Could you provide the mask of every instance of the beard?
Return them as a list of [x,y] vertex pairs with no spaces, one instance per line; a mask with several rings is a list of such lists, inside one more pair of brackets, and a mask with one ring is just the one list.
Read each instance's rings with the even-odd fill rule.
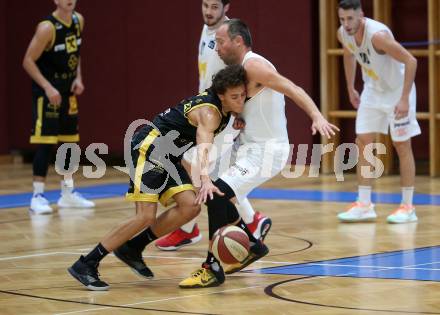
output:
[[223,10],[220,16],[216,18],[212,16],[208,16],[204,15],[203,18],[205,24],[209,27],[215,26],[216,25],[220,22],[224,15],[224,14]]
[[237,58],[234,57],[236,56],[230,55],[226,56],[222,56],[220,57],[227,66],[238,64],[240,62],[237,62]]

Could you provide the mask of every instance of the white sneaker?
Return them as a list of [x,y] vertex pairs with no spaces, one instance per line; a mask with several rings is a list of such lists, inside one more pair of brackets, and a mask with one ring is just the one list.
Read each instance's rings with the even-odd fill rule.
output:
[[402,223],[416,222],[418,219],[416,215],[415,209],[416,208],[411,205],[405,205],[401,204],[396,210],[392,212],[392,214],[387,217],[387,222],[389,223],[393,223],[397,224]]
[[95,207],[95,203],[92,201],[85,199],[80,193],[76,192],[71,192],[73,193],[66,193],[62,194],[57,203],[60,208],[91,208]]
[[35,214],[49,214],[53,212],[53,209],[50,207],[49,202],[42,194],[36,194],[31,198],[30,211],[31,211]]
[[338,214],[339,220],[343,222],[353,222],[374,221],[377,217],[374,208],[374,204],[370,203],[368,206],[358,201],[351,204],[347,211]]

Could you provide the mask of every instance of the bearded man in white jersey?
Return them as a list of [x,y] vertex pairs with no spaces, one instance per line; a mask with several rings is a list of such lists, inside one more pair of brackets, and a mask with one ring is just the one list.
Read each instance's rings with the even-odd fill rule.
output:
[[[212,85],[212,78],[217,72],[226,67],[225,63],[221,60],[217,53],[215,35],[216,31],[227,18],[226,14],[230,7],[230,0],[202,0],[202,14],[204,23],[199,45],[198,63],[199,73],[199,92],[202,93]],[[182,247],[196,243],[201,240],[202,236],[197,224],[197,218],[193,219],[172,233],[160,239],[155,243],[156,247],[162,250],[169,251],[177,250]],[[256,239],[264,239],[271,227],[271,219],[263,215],[259,212],[255,212],[247,198],[244,198],[241,203],[236,205],[240,215]],[[239,130],[235,129],[233,125],[234,119],[232,116],[231,120],[226,128],[220,134],[215,137],[213,154],[210,158],[210,163],[216,163],[216,166],[211,174],[211,178],[217,179],[221,170],[219,166],[221,156],[228,156],[227,152],[232,146],[232,141],[227,141],[228,137],[231,140],[238,136]],[[184,154],[184,161],[193,161],[195,149],[194,148]],[[191,174],[189,163],[185,163],[189,174]]]
[[[417,60],[394,39],[393,35],[386,25],[365,17],[362,10],[360,0],[344,0],[339,2],[338,12],[341,26],[337,33],[338,38],[344,49],[344,67],[350,101],[357,110],[356,125],[356,142],[359,147],[359,162],[357,167],[358,181],[358,200],[350,206],[348,210],[337,215],[342,222],[374,221],[377,217],[371,198],[371,179],[362,176],[362,167],[369,165],[366,161],[363,153],[366,146],[372,144],[377,133],[388,134],[389,128],[393,144],[399,157],[402,195],[401,205],[386,218],[388,223],[404,223],[418,221],[413,203],[413,199],[415,176],[415,163],[411,145],[411,138],[421,133],[416,117],[416,93],[414,81],[417,67]],[[361,65],[364,87],[360,97],[354,86],[357,62]]]
[[200,203],[206,203],[208,208],[210,242],[216,230],[228,224],[235,224],[244,230],[248,236],[251,243],[249,256],[239,264],[229,266],[224,272],[219,261],[208,251],[207,259],[198,270],[178,285],[182,288],[200,288],[217,286],[223,283],[225,279],[224,273],[229,274],[236,272],[268,254],[269,249],[262,241],[255,238],[238,215],[233,205],[234,201],[239,203],[254,189],[277,174],[285,167],[290,151],[290,147],[287,130],[284,95],[286,95],[308,114],[312,121],[312,134],[317,132],[329,138],[339,129],[327,121],[322,115],[313,101],[304,90],[286,78],[280,75],[269,61],[251,51],[252,41],[250,32],[246,24],[236,18],[223,22],[216,33],[217,51],[220,57],[227,65],[242,64],[247,72],[247,94],[248,98],[241,116],[246,124],[239,137],[240,146],[236,155],[235,163],[214,183],[222,193],[213,195],[203,189],[200,190],[196,199]]

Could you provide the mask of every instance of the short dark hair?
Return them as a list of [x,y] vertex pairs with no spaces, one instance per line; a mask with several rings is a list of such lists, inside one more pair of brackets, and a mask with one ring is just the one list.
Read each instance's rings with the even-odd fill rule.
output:
[[345,10],[349,10],[351,9],[356,10],[360,8],[361,8],[361,0],[340,0],[339,3],[338,7],[343,9]]
[[252,47],[252,39],[251,34],[249,28],[244,22],[239,19],[230,19],[223,22],[228,25],[228,34],[231,39],[233,39],[237,36],[241,36],[243,38],[244,44],[248,47]]
[[225,6],[230,3],[230,0],[221,0],[221,1],[223,5],[224,6]]
[[243,66],[239,64],[237,65],[231,65],[221,70],[214,76],[211,88],[214,93],[219,94],[224,94],[228,88],[235,87],[242,85],[247,83],[246,74]]

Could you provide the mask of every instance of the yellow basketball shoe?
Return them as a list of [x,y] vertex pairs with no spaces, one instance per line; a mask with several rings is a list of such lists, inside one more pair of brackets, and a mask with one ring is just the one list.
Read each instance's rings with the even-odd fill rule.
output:
[[[204,263],[201,268],[192,273],[191,276],[185,279],[179,283],[179,288],[203,288],[219,286],[225,281],[225,277],[223,269],[218,263],[213,263],[217,266],[214,266]],[[218,268],[218,271],[213,270]]]
[[239,271],[265,256],[269,253],[269,248],[260,240],[252,246],[250,248],[249,254],[242,262],[231,265],[225,267],[225,273],[227,274],[231,274]]

